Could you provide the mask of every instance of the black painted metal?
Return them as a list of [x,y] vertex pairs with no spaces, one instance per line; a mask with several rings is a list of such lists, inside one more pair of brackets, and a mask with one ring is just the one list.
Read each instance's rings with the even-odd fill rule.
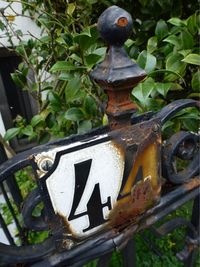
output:
[[[53,266],[66,266],[77,267],[82,266],[89,261],[100,257],[97,267],[108,265],[113,250],[123,250],[124,267],[135,267],[135,245],[132,237],[135,232],[141,232],[149,227],[158,239],[180,227],[188,227],[185,246],[181,252],[177,253],[177,257],[187,266],[194,266],[196,250],[200,242],[199,238],[200,230],[199,208],[200,203],[199,170],[199,155],[197,150],[199,146],[199,140],[196,134],[181,131],[173,136],[163,144],[163,157],[162,161],[163,177],[168,181],[162,186],[163,191],[159,203],[142,214],[138,216],[138,220],[133,223],[128,224],[118,231],[114,229],[108,229],[79,243],[73,247],[62,247],[62,231],[60,222],[53,210],[45,182],[49,175],[44,175],[40,180],[37,173],[38,167],[32,158],[42,152],[47,152],[53,148],[65,146],[77,141],[85,140],[78,148],[82,149],[88,146],[87,141],[107,132],[106,141],[112,140],[112,133],[108,127],[96,129],[87,134],[61,139],[19,154],[4,163],[5,159],[5,152],[1,146],[0,169],[0,187],[17,228],[22,245],[17,247],[0,211],[0,224],[8,240],[11,245],[0,244],[0,266],[6,266],[19,263],[34,267]],[[129,60],[121,46],[129,35],[132,25],[132,19],[128,13],[117,7],[112,7],[104,12],[99,20],[99,29],[102,36],[111,46],[105,61],[96,68],[92,74],[92,78],[108,87],[112,84],[117,88],[121,86],[130,79],[137,80],[138,76],[130,72],[138,70],[143,77],[144,73],[133,63]],[[131,118],[127,123],[134,125],[148,123],[155,126],[153,131],[157,131],[156,127],[159,128],[179,111],[188,107],[199,107],[199,102],[192,100],[176,100],[155,114],[151,112],[140,115],[133,114]],[[31,166],[38,181],[37,186],[26,198],[22,199],[20,189],[15,180],[15,172],[27,166]],[[155,228],[154,224],[161,221],[169,214],[191,200],[194,200],[191,222],[178,217],[168,221]],[[40,244],[28,245],[27,235],[31,229],[39,232],[50,228],[51,230],[48,238]],[[49,161],[44,161],[43,171],[53,172],[63,154],[74,151],[73,147],[67,150],[60,151],[55,160],[55,165]],[[181,172],[177,172],[174,168],[175,156],[190,161],[189,165]],[[23,224],[20,222],[10,199],[8,191],[9,191],[23,218]],[[37,218],[33,216],[33,209],[42,202],[45,207]],[[163,254],[150,243],[150,249],[161,256]],[[107,60],[111,62],[106,66],[107,77],[104,72]],[[97,145],[101,140],[90,141]],[[123,72],[120,77],[118,74],[123,68]],[[129,109],[128,114],[127,119],[131,115]],[[8,189],[4,188],[6,182]],[[149,240],[144,236],[145,242]],[[120,26],[116,26],[116,20]],[[125,111],[122,115],[126,117]]]
[[[11,194],[14,201],[18,208],[19,208],[22,202],[22,196],[18,186],[17,185],[15,178],[13,175],[11,175],[6,179],[6,183],[9,189],[10,193]],[[2,145],[0,143],[0,164],[1,164],[9,159],[8,158]]]
[[192,216],[190,224],[188,228],[186,239],[185,246],[181,252],[177,253],[177,257],[182,261],[184,262],[185,267],[190,267],[194,266],[197,252],[197,249],[200,245],[200,215],[199,217],[200,211],[200,191],[199,194],[194,200],[193,207]]
[[108,265],[110,261],[112,256],[112,252],[104,255],[98,260],[97,267],[103,267],[108,266]]
[[12,236],[8,228],[4,219],[0,213],[0,225],[3,230],[6,237],[10,245],[14,245],[15,244]]
[[[145,77],[146,75],[145,71],[143,70],[135,63],[129,58],[125,50],[122,46],[129,36],[131,32],[132,26],[132,19],[129,13],[122,9],[116,6],[112,6],[104,11],[99,18],[98,23],[98,29],[100,33],[102,38],[109,44],[109,49],[103,62],[97,65],[97,67],[92,71],[90,75],[92,79],[103,86],[103,88],[108,88],[115,87],[122,89],[126,84],[128,80],[129,84],[141,79]],[[118,25],[118,21],[122,18],[125,19],[127,24],[123,26]]]
[[[167,178],[171,182],[175,184],[180,184],[188,180],[198,174],[199,170],[199,166],[200,158],[198,145],[199,137],[198,135],[190,132],[180,131],[172,136],[166,143],[163,150],[163,176]],[[178,172],[175,165],[176,157],[181,159],[191,161],[183,170]]]
[[122,250],[123,260],[123,266],[126,267],[136,267],[136,260],[135,243],[133,237],[128,243],[126,247]]
[[33,211],[37,205],[41,203],[42,201],[41,195],[40,194],[38,188],[36,188],[27,196],[28,197],[24,200],[23,205],[21,212],[24,220],[24,224],[27,229],[38,231],[48,230],[48,226],[46,222],[45,221],[44,210],[41,211],[41,215],[36,217],[32,215]]

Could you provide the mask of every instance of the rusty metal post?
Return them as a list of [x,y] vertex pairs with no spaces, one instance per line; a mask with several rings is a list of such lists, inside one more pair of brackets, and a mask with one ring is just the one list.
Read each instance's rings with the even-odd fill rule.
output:
[[101,36],[109,45],[104,61],[98,65],[90,74],[91,79],[93,80],[103,88],[108,95],[108,102],[106,110],[108,115],[111,128],[114,129],[122,127],[126,125],[131,115],[136,109],[136,104],[131,101],[130,94],[132,90],[140,81],[144,79],[146,75],[145,71],[129,58],[123,46],[130,35],[132,30],[132,18],[130,14],[124,10],[116,6],[111,6],[102,13],[98,20],[97,26]]

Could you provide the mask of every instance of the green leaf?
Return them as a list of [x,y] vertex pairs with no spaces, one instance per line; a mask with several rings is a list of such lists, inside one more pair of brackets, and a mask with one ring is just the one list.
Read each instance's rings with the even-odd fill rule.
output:
[[68,103],[75,100],[77,97],[76,98],[78,91],[79,93],[81,80],[80,77],[76,77],[68,81],[68,83],[65,89],[65,97],[66,103]]
[[168,121],[165,123],[164,124],[162,127],[162,131],[165,131],[165,129],[170,128],[172,128],[174,126],[174,122],[170,121]]
[[12,73],[11,76],[13,80],[18,87],[23,89],[26,85],[26,77],[21,73]]
[[145,50],[143,50],[139,55],[137,61],[137,62],[141,68],[142,68],[148,73],[154,70],[156,66],[157,61],[156,58],[156,57],[149,53]]
[[[184,79],[183,78],[180,74],[175,72],[175,71],[165,69],[161,69],[159,70],[155,70],[149,73],[148,76],[149,77],[153,77],[157,75],[157,74],[160,75],[161,73],[172,74],[178,78],[181,79],[184,84],[186,84]],[[182,90],[179,88],[178,88],[178,89]]]
[[149,2],[149,0],[139,0],[140,4],[144,6],[146,6]]
[[99,35],[98,34],[96,27],[87,27],[84,31],[80,33],[75,35],[73,39],[75,43],[77,43],[78,44],[80,49],[84,52],[90,49],[90,54],[97,46],[97,39]]
[[107,48],[105,47],[100,47],[102,48],[98,48],[93,51],[93,53],[102,57],[103,58],[105,56]]
[[102,124],[105,126],[109,124],[109,122],[107,114],[104,114],[103,118],[102,119]]
[[196,54],[191,54],[187,55],[183,60],[182,58],[182,61],[187,63],[196,65],[200,65],[200,55]]
[[87,36],[89,35],[82,35],[78,36],[75,38],[74,39],[75,42],[77,42],[81,50],[85,52],[88,49],[93,45],[96,44],[96,39],[92,39],[94,38]]
[[199,128],[199,121],[192,119],[183,119],[183,123],[186,129],[190,131],[197,132]]
[[34,127],[39,124],[39,123],[43,121],[43,117],[42,116],[38,114],[39,115],[35,115],[31,120],[31,124],[33,128]]
[[149,78],[144,81],[145,82],[140,83],[133,89],[132,94],[135,98],[139,100],[143,105],[146,105],[146,102],[148,98],[151,94],[155,87],[155,83],[153,79],[151,78]]
[[79,63],[82,63],[82,59],[76,54],[74,52],[71,56],[70,54],[70,58],[74,60]]
[[90,120],[85,120],[81,122],[80,122],[78,126],[78,134],[83,134],[87,132],[92,129],[92,124]]
[[[173,82],[171,87],[170,90],[171,91],[177,91],[184,90],[184,88],[178,83]],[[185,83],[185,82],[183,79],[184,83]]]
[[76,7],[74,3],[69,3],[67,9],[67,14],[71,16],[72,16],[74,12]]
[[160,94],[165,97],[166,97],[168,92],[172,86],[174,84],[172,83],[156,83],[155,88],[159,94]]
[[191,85],[192,85],[192,89],[196,92],[200,91],[200,71],[198,71],[193,75]]
[[181,46],[181,40],[175,35],[171,35],[169,36],[162,41],[167,42],[173,44],[178,50]]
[[0,29],[2,32],[5,28],[5,27],[4,23],[0,20]]
[[69,72],[61,72],[61,74],[59,76],[59,80],[68,81],[72,79],[73,79],[74,76],[73,73]]
[[52,92],[49,92],[48,97],[48,99],[51,105],[51,108],[55,111],[59,111],[61,109],[62,103],[61,105],[61,100],[58,94],[54,92],[50,91]]
[[182,26],[186,26],[186,22],[178,18],[170,18],[168,21],[170,24],[180,27]]
[[79,121],[84,119],[84,115],[83,111],[79,108],[74,107],[69,109],[68,109],[64,116],[65,119],[73,121]]
[[181,48],[184,49],[189,49],[193,48],[194,45],[194,41],[192,35],[185,29],[186,30],[181,31],[180,35],[181,45],[182,43]]
[[158,37],[154,36],[150,38],[149,37],[147,44],[147,52],[149,53],[153,53],[157,48],[157,38]]
[[63,39],[60,35],[55,41],[57,42],[55,43],[62,44],[66,44],[66,43],[64,39],[64,37]]
[[[182,55],[178,54],[172,54],[167,58],[166,65],[166,69],[172,71],[173,71],[181,75],[183,75],[186,67],[186,64],[180,60],[182,60]],[[172,74],[169,74],[165,76],[165,81],[173,81],[177,79],[177,76],[176,76]]]
[[188,29],[191,33],[191,34],[195,35],[197,33],[199,25],[198,24],[198,19],[200,15],[197,13],[196,13],[192,15],[187,19],[187,25]]
[[185,50],[181,50],[177,52],[182,55],[184,57],[185,57],[189,54],[191,53],[191,49],[187,49]]
[[97,113],[97,106],[95,101],[93,97],[89,96],[86,96],[84,102],[84,107],[87,114],[91,116],[95,116]]
[[86,36],[91,37],[91,27],[88,27],[84,28],[85,29],[81,32],[76,34],[75,36],[77,37],[82,36]]
[[30,125],[29,125],[23,129],[22,130],[22,134],[26,135],[27,136],[32,136],[33,134],[33,127]]
[[198,93],[192,93],[187,96],[187,98],[197,98],[199,101],[200,97],[200,92],[196,92]]
[[19,128],[11,128],[8,130],[7,131],[4,137],[5,141],[8,141],[18,135],[21,129]]
[[43,144],[47,143],[50,139],[51,136],[50,135],[48,132],[43,133],[41,136],[40,135],[38,142],[39,140],[39,144]]
[[128,48],[132,46],[132,45],[136,42],[131,39],[129,39],[125,42],[125,46]]
[[168,33],[168,27],[165,21],[161,19],[161,20],[158,21],[156,27],[155,32],[156,37],[157,35],[158,41],[159,41],[163,39]]
[[51,67],[50,72],[51,72],[55,73],[53,72],[64,71],[72,71],[82,69],[86,68],[85,67],[72,64],[72,63],[65,61],[58,61]]
[[87,55],[85,58],[86,63],[88,67],[92,67],[99,62],[102,58],[100,55],[94,54],[89,54],[91,55]]

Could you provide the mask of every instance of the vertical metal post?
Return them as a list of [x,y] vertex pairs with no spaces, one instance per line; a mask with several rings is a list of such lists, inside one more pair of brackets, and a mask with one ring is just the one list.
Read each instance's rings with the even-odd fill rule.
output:
[[[125,42],[131,34],[133,24],[131,15],[124,10],[116,6],[112,6],[104,11],[101,15],[98,20],[97,26],[101,36],[105,40],[108,45],[108,49],[104,61],[101,63],[91,72],[90,77],[105,90],[108,96],[108,101],[106,110],[109,120],[109,125],[111,129],[115,129],[123,127],[130,123],[131,116],[136,110],[136,104],[131,100],[130,95],[134,87],[142,80],[146,77],[145,71],[129,58],[123,46]],[[131,266],[131,267],[135,266],[135,246],[133,238],[127,245],[123,251],[124,264],[128,267]],[[107,255],[101,262],[108,261],[110,255]]]
[[124,10],[116,6],[111,6],[102,13],[98,20],[97,26],[101,36],[108,44],[108,49],[104,61],[101,63],[91,72],[90,77],[105,90],[108,96],[108,101],[106,110],[109,120],[109,124],[112,129],[120,128],[124,126],[128,123],[130,123],[130,118],[132,114],[136,109],[136,105],[131,101],[130,94],[134,86],[136,86],[140,81],[144,79],[146,75],[145,71],[141,68],[129,58],[123,46],[130,35],[132,30],[132,19],[130,14]]
[[[196,233],[190,229],[188,229],[187,237],[186,238],[187,242],[185,247],[182,253],[184,264],[185,267],[193,267],[195,263],[197,254],[197,249],[200,244],[200,194],[194,199],[193,206],[192,215],[191,219],[191,223],[196,231]],[[185,260],[184,258],[185,255]]]
[[[18,208],[19,208],[22,202],[22,197],[21,193],[17,184],[14,176],[12,175],[11,175],[6,179],[6,183],[9,189],[11,195],[14,201]],[[2,164],[8,159],[3,146],[0,143],[0,164]]]
[[133,238],[128,242],[128,243],[126,247],[124,248],[123,253],[123,266],[126,267],[136,267],[136,259],[135,242]]

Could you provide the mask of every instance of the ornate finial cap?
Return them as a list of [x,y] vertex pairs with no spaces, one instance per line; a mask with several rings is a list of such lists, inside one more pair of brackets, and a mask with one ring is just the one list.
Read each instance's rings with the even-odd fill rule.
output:
[[101,36],[108,44],[118,46],[122,46],[124,43],[128,38],[130,36],[133,24],[131,15],[123,9],[116,6],[112,6],[108,8],[107,8],[101,15],[98,20],[97,26]]
[[132,19],[130,14],[124,10],[116,6],[111,6],[103,12],[99,18],[97,26],[101,36],[109,45],[109,49],[108,49],[104,60],[99,64],[96,67],[90,74],[90,78],[100,85],[104,89],[105,89],[108,95],[108,103],[106,111],[111,116],[116,118],[121,118],[120,114],[129,113],[136,109],[136,105],[131,101],[130,97],[130,93],[134,86],[139,82],[144,79],[146,75],[145,71],[129,58],[123,46],[124,42],[128,39],[130,34],[132,30]]

